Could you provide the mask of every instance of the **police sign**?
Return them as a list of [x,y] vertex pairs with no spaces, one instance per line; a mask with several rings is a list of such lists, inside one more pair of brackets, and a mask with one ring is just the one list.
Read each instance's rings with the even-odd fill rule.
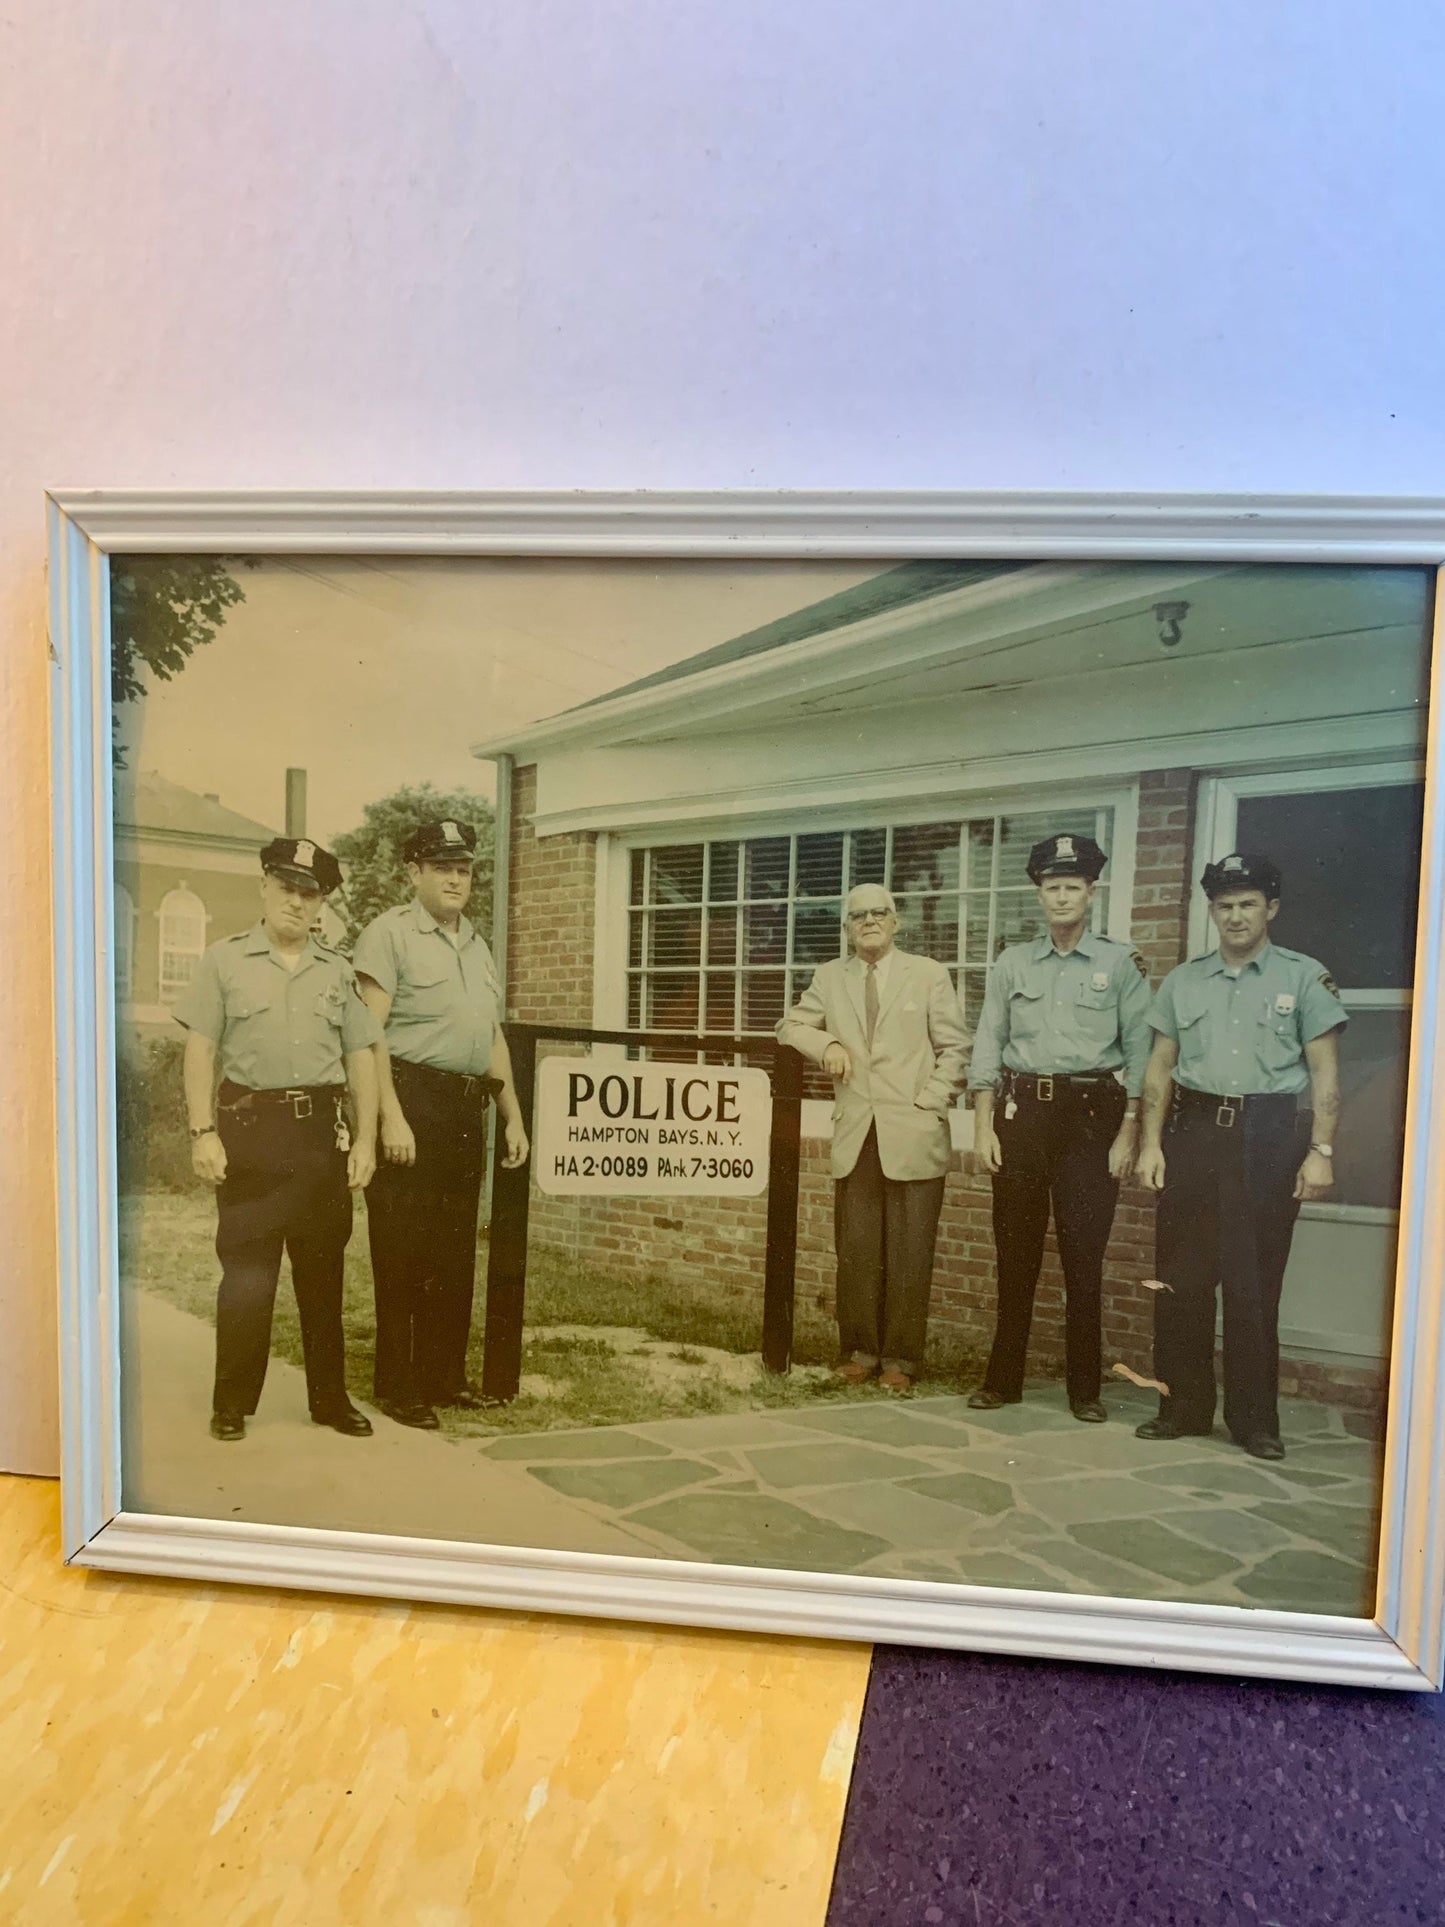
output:
[[661,1063],[616,1063],[590,1058],[546,1057],[538,1063],[533,1166],[540,1190],[556,1195],[760,1195],[767,1186],[772,1097],[767,1075],[759,1069]]

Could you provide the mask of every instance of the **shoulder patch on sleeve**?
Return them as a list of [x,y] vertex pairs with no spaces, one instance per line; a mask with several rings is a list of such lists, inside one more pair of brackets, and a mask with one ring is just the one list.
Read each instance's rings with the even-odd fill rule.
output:
[[1134,949],[1130,954],[1130,958],[1141,978],[1148,982],[1150,974],[1147,962],[1138,950]]
[[1319,982],[1327,992],[1338,1000],[1341,1000],[1341,994],[1337,983],[1328,971],[1323,971],[1319,977]]

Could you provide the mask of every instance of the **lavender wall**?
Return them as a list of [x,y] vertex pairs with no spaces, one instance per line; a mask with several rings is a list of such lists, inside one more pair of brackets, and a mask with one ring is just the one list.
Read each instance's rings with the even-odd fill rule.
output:
[[422,0],[406,9],[371,0],[57,1],[0,17],[0,718],[0,895],[15,926],[0,1021],[3,1265],[0,1278],[0,1467],[55,1468],[41,488],[46,485],[886,485],[1429,490],[1440,487],[1445,366],[1439,352],[1437,215],[1445,190],[1439,122],[1445,17],[1421,0],[1383,0],[1366,15],[1343,0],[1220,0],[1205,8],[922,0],[892,6],[691,0]]

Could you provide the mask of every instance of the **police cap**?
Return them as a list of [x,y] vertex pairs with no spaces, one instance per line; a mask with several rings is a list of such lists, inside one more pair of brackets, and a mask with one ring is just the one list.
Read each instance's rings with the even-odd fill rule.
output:
[[325,896],[336,889],[342,880],[340,866],[334,855],[312,840],[304,838],[277,837],[260,852],[260,863],[264,872],[312,881]]
[[458,819],[449,818],[422,824],[413,830],[402,845],[403,861],[420,863],[442,861],[474,861],[477,839],[475,829],[468,823]]
[[1043,839],[1031,847],[1026,868],[1029,879],[1037,885],[1050,876],[1080,877],[1091,882],[1097,881],[1107,860],[1104,852],[1094,839],[1083,835],[1060,833]]
[[1270,901],[1280,899],[1282,878],[1278,866],[1268,857],[1259,853],[1233,852],[1206,866],[1200,880],[1206,896],[1211,900],[1229,891],[1258,889]]

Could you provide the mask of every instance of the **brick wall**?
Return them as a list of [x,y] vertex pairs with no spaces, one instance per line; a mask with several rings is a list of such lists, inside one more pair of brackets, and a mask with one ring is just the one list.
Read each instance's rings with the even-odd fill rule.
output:
[[[607,1269],[646,1269],[757,1296],[760,1320],[766,1217],[765,1199],[557,1199],[533,1191],[531,1233],[535,1239],[589,1257]],[[535,767],[516,771],[512,823],[509,1014],[519,1020],[591,1022],[596,838],[588,834],[538,840],[534,833]],[[1187,769],[1147,772],[1141,779],[1131,933],[1156,982],[1186,955],[1193,844],[1193,778]],[[948,1180],[935,1262],[932,1329],[977,1349],[985,1350],[993,1334],[994,1264],[989,1181],[956,1168]],[[1128,1187],[1121,1196],[1106,1262],[1103,1319],[1105,1365],[1118,1361],[1148,1374],[1152,1348],[1152,1296],[1139,1283],[1152,1275],[1154,1202],[1147,1193]],[[831,1310],[833,1293],[832,1196],[827,1144],[805,1139],[800,1177],[797,1289],[800,1297]],[[1064,1300],[1056,1246],[1050,1235],[1036,1301],[1030,1348],[1030,1371],[1061,1371],[1064,1349]],[[1377,1394],[1377,1373],[1312,1365],[1285,1368],[1287,1389],[1369,1405]]]

